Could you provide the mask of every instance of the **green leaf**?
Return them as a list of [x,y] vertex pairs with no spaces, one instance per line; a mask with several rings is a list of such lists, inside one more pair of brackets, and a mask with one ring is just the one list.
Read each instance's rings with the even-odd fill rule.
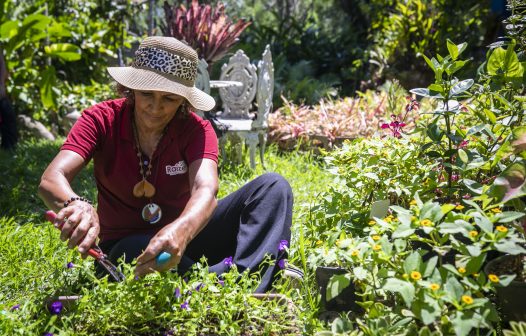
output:
[[352,270],[354,277],[358,280],[364,280],[367,278],[368,272],[366,269],[360,266],[356,267],[355,266]]
[[518,56],[512,48],[504,49],[500,47],[493,50],[487,62],[487,66],[488,74],[493,75],[501,75],[505,77],[522,77],[524,73],[524,69],[522,65],[519,61]]
[[481,213],[474,213],[473,217],[475,222],[484,232],[488,233],[492,233],[493,229],[493,225],[491,221]]
[[411,303],[413,302],[415,294],[415,290],[414,286],[410,283],[396,278],[388,278],[382,289],[393,292],[399,293],[402,297],[407,307],[411,307]]
[[411,253],[405,260],[403,264],[403,268],[405,273],[409,274],[413,271],[419,271],[422,261],[421,257],[419,253],[415,251],[415,252]]
[[441,94],[445,91],[444,90],[443,87],[437,84],[434,83],[430,85],[429,84],[428,88],[430,91],[435,92]]
[[[453,276],[449,275],[449,276],[444,286],[444,289],[447,294],[447,296],[453,299],[459,301],[464,292],[464,289],[460,282]],[[453,273],[455,274],[459,274],[457,270],[455,269],[453,265],[447,264],[452,267],[454,271]],[[446,265],[444,265],[444,268],[446,268]]]
[[40,96],[43,104],[45,108],[51,108],[56,106],[56,95],[53,90],[53,88],[56,83],[56,75],[55,68],[51,66],[47,67],[41,74],[40,83]]
[[430,90],[426,88],[413,88],[415,89],[411,89],[410,92],[415,94],[419,96],[428,97],[430,97]]
[[433,62],[427,57],[423,54],[422,55],[422,56],[430,68],[435,72],[436,68]]
[[516,220],[526,215],[522,212],[508,211],[504,211],[506,212],[499,213],[494,216],[495,221],[499,223],[508,223]]
[[438,262],[438,256],[434,256],[431,258],[426,262],[425,263],[425,268],[422,274],[423,277],[429,277],[433,272],[436,268],[436,266]]
[[32,14],[25,17],[22,23],[22,27],[25,29],[32,29],[44,31],[50,24],[53,20],[49,17],[42,14],[36,13],[37,14]]
[[473,226],[467,222],[460,220],[456,220],[454,223],[448,222],[441,223],[438,227],[440,233],[443,234],[447,234],[464,233],[466,234],[473,229]]
[[409,223],[404,225],[400,225],[392,234],[392,238],[395,239],[408,237],[414,233],[415,231],[415,229],[411,228]]
[[331,277],[327,286],[326,293],[326,300],[329,301],[337,296],[346,288],[350,285],[350,275],[348,274],[342,274],[338,275],[335,275]]
[[452,59],[455,60],[457,59],[459,55],[459,51],[457,45],[452,42],[451,40],[447,39],[447,48]]
[[481,250],[479,246],[473,245],[469,245],[465,247],[467,247],[468,251],[472,252],[472,251],[475,247],[478,248],[478,253],[477,255],[473,254],[471,254],[473,257],[468,262],[466,266],[466,271],[468,274],[479,273],[483,264],[485,260],[486,255],[484,254],[480,254]]
[[17,21],[7,21],[0,26],[0,38],[8,41],[18,34],[18,30],[19,24]]
[[463,179],[463,182],[466,187],[473,193],[477,195],[479,195],[482,193],[483,189],[483,185],[479,183],[476,181],[468,179]]
[[45,46],[45,53],[51,56],[57,57],[65,61],[76,61],[81,59],[81,49],[77,46],[72,44],[66,43],[57,43],[49,46]]
[[525,253],[526,251],[521,245],[522,241],[519,242],[514,240],[506,239],[502,239],[497,242],[494,245],[497,250],[497,251],[514,255]]
[[460,82],[459,82],[453,86],[450,91],[450,97],[457,96],[471,88],[474,83],[474,80],[472,79],[467,79]]
[[447,203],[448,204],[445,204],[441,205],[441,210],[443,215],[445,215],[451,211],[456,207],[456,205]]
[[473,317],[473,312],[468,310],[461,311],[457,311],[454,317],[451,321],[453,325],[455,332],[455,336],[467,336],[474,327],[477,327],[478,323]]
[[458,148],[458,153],[459,157],[462,162],[467,163],[469,162],[469,158],[467,154],[464,150],[460,148],[459,150]]

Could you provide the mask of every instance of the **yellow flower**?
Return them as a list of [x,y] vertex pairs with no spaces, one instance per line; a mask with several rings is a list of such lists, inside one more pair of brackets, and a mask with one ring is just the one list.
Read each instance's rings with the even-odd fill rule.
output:
[[474,237],[473,238],[477,236],[478,234],[478,232],[474,230],[469,232],[470,237]]
[[414,271],[412,272],[411,273],[411,277],[413,280],[417,280],[421,279],[421,273],[417,272],[419,271]]
[[323,241],[319,240],[316,242],[317,247],[318,246],[319,246],[323,244]]
[[503,211],[501,209],[497,208],[493,208],[490,210],[494,213],[500,213]]
[[370,220],[368,223],[368,225],[372,225],[371,226],[377,223],[376,222],[375,220]]
[[429,286],[431,290],[435,291],[439,289],[440,287],[441,286],[435,283],[433,283]]
[[496,227],[496,230],[500,232],[503,232],[504,233],[508,231],[508,229],[504,226],[500,225]]
[[358,250],[353,250],[351,254],[351,256],[355,257],[358,256],[359,253]]
[[432,226],[433,222],[428,219],[425,219],[420,221],[421,226],[427,227]]
[[375,251],[377,251],[381,249],[381,245],[380,244],[376,244],[371,248]]
[[494,283],[498,283],[499,281],[499,277],[497,275],[493,274],[489,274],[488,277],[490,281]]
[[456,205],[455,209],[457,210],[461,210],[464,209],[464,206],[459,204],[460,205]]
[[411,202],[410,200],[410,205],[417,205],[417,201],[416,200],[412,200]]
[[390,223],[392,222],[392,217],[390,216],[386,217],[384,219],[385,222]]
[[373,235],[372,238],[374,241],[377,241],[381,239],[382,238],[378,235]]
[[467,304],[468,304],[468,305],[473,303],[473,299],[472,297],[467,295],[463,295],[462,297],[462,301]]
[[458,270],[459,273],[464,274],[466,271],[466,269],[462,267],[459,267]]

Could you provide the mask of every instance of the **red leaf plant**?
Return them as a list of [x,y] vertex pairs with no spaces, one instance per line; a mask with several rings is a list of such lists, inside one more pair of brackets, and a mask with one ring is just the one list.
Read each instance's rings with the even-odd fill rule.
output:
[[165,36],[172,36],[180,40],[184,40],[198,52],[199,57],[205,59],[209,66],[213,63],[223,58],[228,51],[238,40],[239,35],[252,23],[241,19],[234,23],[229,18],[226,14],[224,4],[220,3],[214,8],[207,4],[199,4],[198,0],[186,0],[187,5],[182,4],[178,5],[171,5],[165,0],[164,7],[166,23],[166,28],[164,32]]

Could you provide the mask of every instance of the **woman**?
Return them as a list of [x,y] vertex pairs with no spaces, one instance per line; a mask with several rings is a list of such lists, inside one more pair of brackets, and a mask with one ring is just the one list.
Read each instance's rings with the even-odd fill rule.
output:
[[[240,271],[259,269],[260,264],[268,254],[276,260],[276,265],[261,268],[261,283],[256,292],[269,290],[278,268],[278,260],[283,257],[282,241],[289,241],[293,200],[290,186],[281,176],[271,173],[259,177],[223,199],[216,201],[218,186],[217,166],[218,154],[217,139],[210,123],[202,119],[192,112],[192,108],[208,112],[215,104],[213,98],[195,87],[198,60],[197,53],[187,45],[171,37],[148,37],[141,43],[131,67],[108,67],[109,74],[128,92],[126,98],[102,102],[84,111],[81,117],[73,127],[60,151],[43,174],[39,188],[39,194],[49,208],[57,212],[57,223],[64,223],[61,234],[61,240],[67,240],[70,248],[77,246],[83,258],[99,236],[101,240],[99,245],[113,263],[124,254],[126,263],[137,257],[136,275],[141,276],[153,271],[164,271],[179,266],[180,271],[206,255],[211,272],[224,273],[234,262]],[[70,183],[92,157],[94,161],[94,171],[98,192],[98,205],[96,210],[91,202],[75,193]],[[168,252],[173,256],[163,265],[156,264],[155,259],[161,252]]]

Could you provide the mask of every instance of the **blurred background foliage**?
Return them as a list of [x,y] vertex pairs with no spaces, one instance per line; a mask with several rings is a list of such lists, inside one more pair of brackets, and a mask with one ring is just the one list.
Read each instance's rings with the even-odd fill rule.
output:
[[[376,88],[387,80],[397,79],[404,88],[421,86],[429,82],[433,75],[420,55],[446,54],[446,37],[457,42],[468,42],[470,64],[480,64],[487,50],[486,46],[496,39],[501,20],[491,10],[491,0],[316,0],[223,0],[226,13],[234,22],[241,18],[252,22],[241,34],[239,42],[233,46],[224,59],[213,65],[211,78],[218,78],[221,64],[240,47],[255,62],[260,59],[266,44],[270,44],[275,68],[275,109],[283,105],[282,95],[290,102],[316,105],[322,98],[353,97],[358,92]],[[107,65],[125,64],[129,62],[134,44],[148,34],[161,35],[168,25],[163,8],[165,1],[155,0],[50,0],[0,0],[0,45],[8,62],[9,71],[8,92],[18,113],[25,113],[41,121],[47,126],[60,125],[60,118],[69,111],[84,109],[88,101],[80,96],[90,95],[92,101],[113,96],[105,69]],[[200,0],[199,4],[219,5],[217,0]],[[188,4],[186,0],[167,1],[169,5]],[[476,69],[467,67],[465,71],[474,73]]]

